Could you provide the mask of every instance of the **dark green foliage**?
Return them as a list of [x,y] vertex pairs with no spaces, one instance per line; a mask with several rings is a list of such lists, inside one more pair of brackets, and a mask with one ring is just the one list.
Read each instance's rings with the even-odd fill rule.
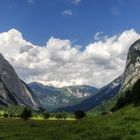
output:
[[9,116],[9,117],[13,117],[11,116],[16,117],[20,117],[20,116],[23,111],[24,107],[22,106],[10,106],[6,107],[4,106],[0,106],[0,110],[7,113]]
[[54,118],[55,117],[55,113],[52,112],[50,115],[50,117]]
[[8,117],[8,115],[9,114],[5,113],[4,112],[3,117],[7,118],[5,117]]
[[12,113],[8,116],[10,117],[14,117],[14,115]]
[[62,113],[56,113],[55,116],[55,118],[60,119],[64,118],[63,117]]
[[132,89],[133,98],[133,102],[134,106],[139,106],[140,104],[140,78],[135,84],[133,88]]
[[45,119],[49,119],[50,117],[50,113],[48,112],[44,112],[43,115],[44,120]]
[[63,119],[66,119],[68,115],[67,113],[63,112],[62,115]]
[[113,111],[118,110],[119,109],[125,106],[125,105],[132,104],[132,99],[133,97],[132,96],[133,94],[131,90],[126,90],[124,94],[124,96],[119,97],[119,100],[118,98],[116,105],[110,110]]
[[28,120],[32,115],[32,113],[31,109],[25,107],[22,113],[21,114],[21,118],[25,120]]
[[78,110],[79,111],[75,111],[74,114],[76,119],[81,119],[85,117],[86,117],[86,113],[84,111]]
[[114,108],[112,108],[112,111],[114,111],[123,107],[126,105],[130,104],[134,104],[134,106],[140,106],[140,78],[134,85],[131,91],[130,89],[125,91],[124,94],[124,96],[121,96],[118,100]]
[[68,114],[64,112],[60,113],[55,113],[55,118],[60,119],[66,119],[68,116]]

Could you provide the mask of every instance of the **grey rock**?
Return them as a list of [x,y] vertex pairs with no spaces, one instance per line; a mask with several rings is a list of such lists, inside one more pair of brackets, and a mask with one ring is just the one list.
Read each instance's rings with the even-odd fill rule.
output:
[[9,63],[8,61],[4,59],[4,58],[0,53],[0,104],[5,105],[18,105],[27,106],[35,110],[39,110],[40,109],[40,105],[39,101],[38,101],[33,93],[25,83],[19,78],[14,69]]
[[126,66],[124,73],[123,81],[122,84],[121,91],[124,91],[128,89],[128,88],[132,88],[138,79],[140,79],[140,39],[138,40],[132,44],[128,52],[128,54]]

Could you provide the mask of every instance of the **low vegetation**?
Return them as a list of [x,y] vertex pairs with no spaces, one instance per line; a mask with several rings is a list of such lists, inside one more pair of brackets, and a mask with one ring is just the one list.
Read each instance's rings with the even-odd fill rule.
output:
[[[28,121],[24,121],[23,119],[17,118],[10,118],[9,116],[5,118],[1,118],[0,121],[0,140],[26,140],[24,139],[31,140],[46,140],[44,139],[51,140],[99,140],[139,140],[140,138],[140,107],[134,107],[130,105],[129,105],[111,114],[110,113],[106,113],[102,115],[98,116],[89,116],[89,113],[85,118],[78,120],[66,120],[62,119],[54,120],[50,120],[46,119],[38,120],[29,119]],[[54,117],[55,113],[50,113],[50,118]],[[34,114],[32,115],[36,115],[38,114]]]

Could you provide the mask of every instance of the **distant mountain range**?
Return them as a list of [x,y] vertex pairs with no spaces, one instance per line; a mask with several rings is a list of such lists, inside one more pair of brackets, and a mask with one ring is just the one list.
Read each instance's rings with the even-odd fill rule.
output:
[[59,108],[54,111],[59,112],[64,111],[69,112],[73,112],[77,110],[89,111],[90,110],[97,106],[102,104],[102,103],[107,101],[111,99],[113,97],[117,95],[120,89],[122,80],[122,76],[119,77],[104,87],[100,89],[96,92],[97,93],[84,100],[79,103],[75,104],[75,105]]
[[85,99],[90,96],[94,95],[97,91],[97,88],[85,85],[76,86],[72,86],[60,88],[50,87],[52,86],[46,86],[40,83],[34,82],[33,83],[29,83],[28,86],[33,90],[35,94],[38,98],[40,102],[43,107],[49,110],[51,109],[51,110],[55,108],[67,106],[78,103],[79,102]]

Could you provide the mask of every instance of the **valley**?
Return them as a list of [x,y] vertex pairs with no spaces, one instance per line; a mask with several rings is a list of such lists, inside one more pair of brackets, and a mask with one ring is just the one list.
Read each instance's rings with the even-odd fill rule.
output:
[[96,116],[97,117],[91,116],[87,116],[87,118],[80,120],[31,120],[25,121],[20,119],[0,118],[0,139],[3,140],[26,140],[24,139],[32,140],[36,139],[39,140],[43,140],[47,138],[49,140],[90,140],[88,139],[97,140],[113,140],[111,139],[120,140],[139,140],[140,136],[140,112],[139,114],[140,107],[134,107],[130,105],[118,111],[117,111],[110,115]]
[[140,25],[139,27],[140,0],[1,0],[0,3],[0,92],[0,140],[140,140]]

